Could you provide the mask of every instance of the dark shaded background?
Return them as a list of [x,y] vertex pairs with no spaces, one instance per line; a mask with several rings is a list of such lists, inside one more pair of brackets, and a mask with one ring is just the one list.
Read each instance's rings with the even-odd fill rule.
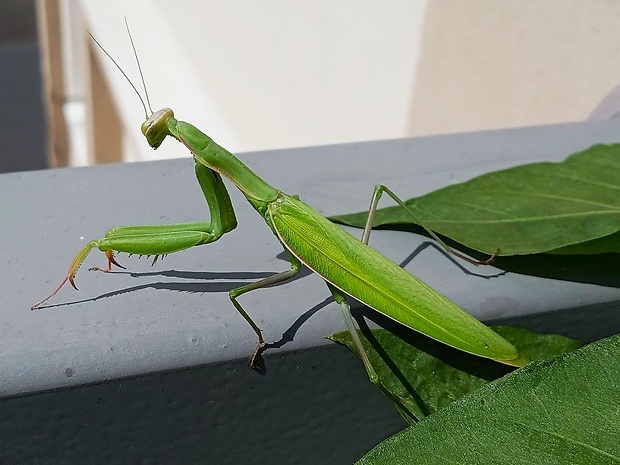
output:
[[42,85],[37,38],[34,0],[0,0],[0,172],[9,172],[47,168],[45,120],[42,96]]

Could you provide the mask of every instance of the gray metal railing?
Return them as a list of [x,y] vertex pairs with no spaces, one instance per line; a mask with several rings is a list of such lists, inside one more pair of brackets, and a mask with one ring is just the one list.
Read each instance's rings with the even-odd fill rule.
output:
[[[232,288],[288,267],[278,241],[233,186],[230,191],[238,213],[239,228],[213,244],[172,255],[150,268],[150,260],[118,256],[128,270],[106,275],[86,271],[89,266],[105,264],[105,256],[95,250],[77,275],[78,293],[67,286],[42,310],[30,311],[30,306],[51,291],[63,277],[72,258],[86,240],[97,238],[112,226],[190,221],[208,217],[208,211],[194,177],[192,160],[188,159],[0,175],[0,260],[2,264],[0,324],[0,456],[2,463],[139,463],[326,463],[349,463],[384,437],[405,426],[393,408],[366,380],[364,370],[350,353],[324,340],[325,335],[345,329],[337,305],[323,302],[330,295],[319,277],[306,273],[294,282],[245,295],[242,300],[269,340],[279,341],[283,347],[265,352],[266,374],[261,376],[245,366],[255,344],[254,334],[230,303],[226,292]],[[617,122],[605,121],[411,139],[372,142],[244,154],[240,157],[267,181],[289,193],[294,193],[326,215],[366,209],[376,183],[387,184],[404,199],[489,171],[538,160],[560,160],[593,144],[620,140]],[[509,273],[490,280],[467,274],[434,248],[425,248],[407,265],[410,271],[484,320],[531,317],[537,323],[544,312],[619,307],[620,289]],[[401,232],[377,231],[370,244],[399,263],[428,239]],[[592,337],[606,330],[595,322]],[[492,268],[475,271],[493,275]]]

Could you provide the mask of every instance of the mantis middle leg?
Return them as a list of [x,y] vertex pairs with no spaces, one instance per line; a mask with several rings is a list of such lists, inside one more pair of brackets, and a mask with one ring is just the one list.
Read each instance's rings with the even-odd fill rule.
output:
[[258,289],[272,286],[288,280],[295,276],[299,271],[301,267],[301,261],[295,256],[285,247],[284,249],[288,256],[291,267],[288,271],[281,272],[244,286],[233,289],[228,293],[231,301],[237,310],[251,326],[258,338],[258,343],[249,361],[250,367],[254,366],[256,358],[265,345],[264,339],[262,335],[262,331],[240,304],[237,299],[242,295],[248,292]]

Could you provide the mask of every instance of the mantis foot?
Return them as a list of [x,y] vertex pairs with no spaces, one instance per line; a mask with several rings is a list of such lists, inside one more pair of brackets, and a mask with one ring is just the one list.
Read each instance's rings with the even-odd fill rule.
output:
[[112,265],[114,265],[122,269],[126,269],[127,268],[118,263],[119,262],[115,259],[113,250],[107,250],[106,249],[105,254],[108,260],[108,264],[107,269],[103,269],[99,267],[93,267],[89,268],[89,271],[100,271],[106,273],[111,272],[112,270]]
[[256,347],[249,360],[249,366],[254,369],[257,365],[256,360],[261,357],[260,356],[266,345],[263,339],[261,338],[258,343]]
[[494,253],[486,260],[476,260],[451,248],[450,247],[449,252],[455,256],[467,262],[477,266],[480,265],[489,265],[493,263],[495,259],[500,253],[500,248],[496,249]]

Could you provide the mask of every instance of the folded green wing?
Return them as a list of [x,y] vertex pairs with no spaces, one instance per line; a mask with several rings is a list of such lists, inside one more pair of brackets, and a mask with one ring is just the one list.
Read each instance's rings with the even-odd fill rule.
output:
[[470,353],[500,361],[516,360],[519,356],[518,351],[508,342],[448,299],[441,295],[396,264],[325,218],[313,209],[296,198],[284,194],[269,206],[269,217],[276,233],[285,246],[305,264],[339,289],[372,308],[404,325],[451,346]]

